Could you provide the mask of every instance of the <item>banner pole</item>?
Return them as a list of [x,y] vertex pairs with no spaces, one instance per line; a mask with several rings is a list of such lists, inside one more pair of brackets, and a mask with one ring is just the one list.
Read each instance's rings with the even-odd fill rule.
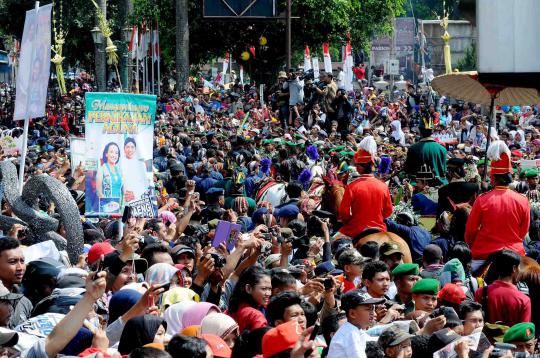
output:
[[[24,176],[25,162],[27,154],[28,132],[29,122],[28,107],[26,110],[27,113],[24,120],[23,140],[22,147],[22,151],[19,164],[19,193],[22,194],[24,183]],[[39,1],[35,2],[36,17],[37,19],[37,14],[39,10]]]
[[150,33],[151,42],[150,40],[151,46],[151,57],[150,61],[152,65],[151,69],[152,93],[153,94],[155,94],[155,71],[154,73],[155,68],[154,63],[155,59],[154,55],[155,57],[154,51],[155,53],[154,43],[155,39],[154,38],[154,31],[153,29]]
[[161,57],[160,53],[159,34],[159,27],[157,23],[156,24],[156,31],[157,37],[156,41],[157,47],[156,51],[157,59],[157,95],[161,97],[160,72],[160,63]]

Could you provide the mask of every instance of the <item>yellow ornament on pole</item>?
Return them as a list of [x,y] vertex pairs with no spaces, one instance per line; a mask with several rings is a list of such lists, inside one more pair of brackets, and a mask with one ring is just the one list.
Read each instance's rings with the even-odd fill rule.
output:
[[248,61],[250,59],[250,55],[249,52],[245,51],[241,53],[241,59],[244,61]]
[[451,37],[448,31],[449,21],[449,15],[446,9],[445,5],[445,1],[443,1],[443,15],[442,20],[439,16],[440,24],[444,32],[441,37],[444,43],[443,52],[444,61],[445,65],[445,73],[448,74],[452,73],[450,41]]
[[262,47],[263,46],[267,45],[267,38],[265,36],[261,36],[259,39],[259,43]]

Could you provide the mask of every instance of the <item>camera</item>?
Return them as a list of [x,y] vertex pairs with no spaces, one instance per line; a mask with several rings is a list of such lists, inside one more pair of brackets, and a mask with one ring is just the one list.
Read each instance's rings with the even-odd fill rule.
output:
[[314,73],[313,69],[311,69],[305,72],[300,76],[299,77],[300,80],[314,80]]
[[224,267],[226,263],[226,258],[221,255],[217,253],[212,253],[210,254],[214,261],[214,267],[217,268],[222,268]]
[[269,242],[263,242],[261,246],[261,255],[267,255],[271,253],[272,248],[272,244]]
[[323,283],[324,287],[325,290],[329,290],[333,288],[334,286],[334,282],[332,278],[333,277],[326,277]]
[[30,231],[28,227],[25,227],[20,230],[19,229],[18,235],[17,235],[19,239],[27,237],[29,235]]
[[512,344],[505,343],[501,343],[497,342],[493,350],[489,355],[490,358],[495,357],[502,357],[514,349],[516,349],[516,346]]
[[271,241],[272,239],[272,234],[270,233],[266,233],[262,234],[262,235],[265,241]]

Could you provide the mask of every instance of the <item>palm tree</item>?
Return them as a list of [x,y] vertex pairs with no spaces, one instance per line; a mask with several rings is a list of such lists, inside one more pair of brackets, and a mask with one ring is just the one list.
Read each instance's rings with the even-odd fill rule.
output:
[[189,39],[188,6],[188,0],[176,0],[176,68],[176,73],[177,91],[179,92],[188,88],[189,82]]

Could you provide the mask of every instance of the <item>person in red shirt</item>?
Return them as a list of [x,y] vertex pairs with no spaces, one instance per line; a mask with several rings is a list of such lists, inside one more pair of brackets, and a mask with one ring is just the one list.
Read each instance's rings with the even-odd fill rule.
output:
[[353,238],[368,228],[377,228],[385,232],[387,231],[386,225],[383,220],[392,214],[392,204],[388,187],[385,183],[374,177],[373,173],[375,169],[374,161],[377,150],[377,146],[372,136],[368,136],[361,141],[359,147],[361,148],[354,154],[354,160],[357,170],[361,177],[349,184],[346,188],[339,210],[339,218],[343,224],[339,232],[343,235]]
[[521,260],[520,256],[512,250],[504,249],[498,253],[494,260],[493,264],[497,272],[498,278],[491,284],[483,287],[475,292],[475,300],[483,305],[484,311],[488,313],[484,320],[491,323],[500,322],[505,325],[510,326],[522,322],[531,322],[531,303],[530,298],[518,290],[515,284],[518,273]]
[[353,68],[353,72],[359,82],[365,79],[365,69],[364,64],[362,64]]
[[245,330],[252,331],[256,329],[262,328],[268,325],[266,318],[263,312],[269,301],[272,292],[271,279],[268,272],[257,266],[251,266],[244,271],[240,276],[235,286],[230,298],[227,314],[231,317],[238,323],[240,332]]
[[466,225],[465,240],[471,248],[473,261],[472,266],[473,271],[479,268],[490,255],[503,249],[509,249],[523,256],[525,252],[523,245],[523,240],[529,230],[530,218],[530,207],[526,197],[509,189],[509,185],[512,181],[512,168],[510,158],[510,151],[504,142],[499,140],[493,142],[488,149],[488,156],[491,160],[490,173],[494,189],[478,197],[473,206]]

